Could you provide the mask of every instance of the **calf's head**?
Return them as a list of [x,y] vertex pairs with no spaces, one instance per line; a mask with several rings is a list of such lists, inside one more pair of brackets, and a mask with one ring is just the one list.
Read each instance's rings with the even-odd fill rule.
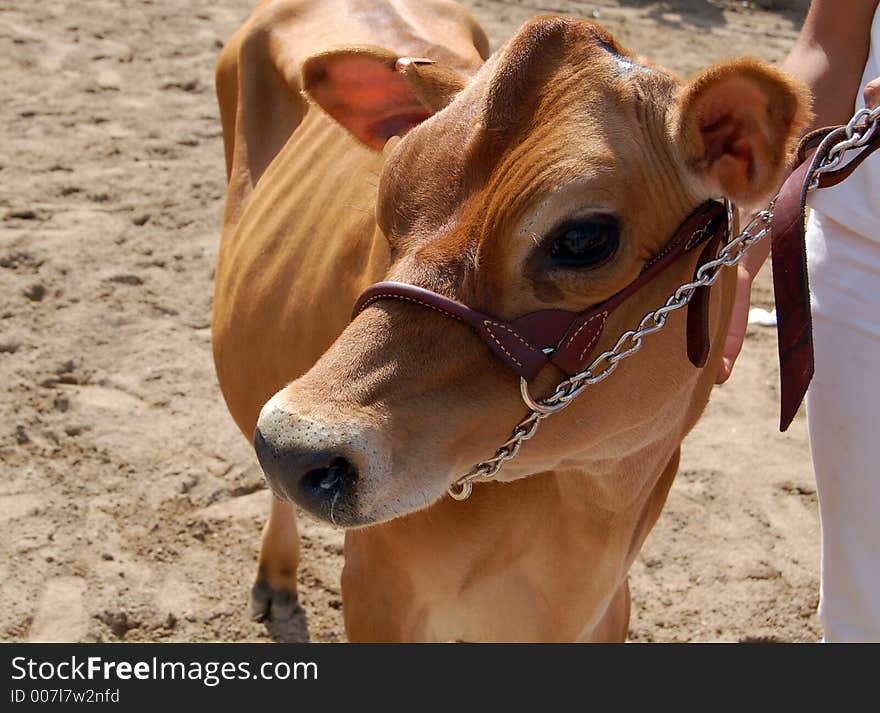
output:
[[[804,89],[757,60],[736,60],[709,68],[689,83],[626,52],[601,26],[577,19],[547,17],[531,21],[471,78],[426,60],[400,59],[376,48],[350,48],[315,56],[304,66],[304,84],[312,99],[363,143],[386,154],[376,210],[377,223],[391,246],[392,263],[387,278],[424,287],[506,320],[543,309],[584,310],[623,289],[664,246],[684,218],[708,198],[723,196],[745,205],[762,201],[777,183],[794,140],[809,117]],[[308,373],[279,392],[262,410],[254,443],[274,492],[337,524],[356,526],[378,522],[430,506],[463,472],[493,453],[524,413],[516,377],[467,327],[422,306],[386,299],[364,309]],[[635,358],[546,426],[500,474],[508,480],[554,469],[588,469],[675,434],[699,373],[686,359],[681,319],[675,319]],[[626,302],[611,317],[598,348],[605,348],[693,272],[696,256],[685,258]],[[563,375],[550,365],[532,382],[533,393],[546,395]]]

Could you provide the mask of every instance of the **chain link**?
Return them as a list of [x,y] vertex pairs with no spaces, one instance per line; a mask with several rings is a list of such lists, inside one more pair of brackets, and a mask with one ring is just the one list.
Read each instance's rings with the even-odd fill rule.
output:
[[[815,170],[809,188],[810,192],[818,188],[819,178],[823,174],[840,168],[848,151],[865,146],[875,133],[880,125],[880,106],[873,109],[862,108],[856,112],[844,129],[846,138],[836,144],[829,151],[827,155],[819,164]],[[864,121],[864,126],[858,126]]]
[[[542,401],[537,401],[530,395],[527,382],[521,378],[521,394],[531,412],[517,425],[509,439],[499,447],[493,457],[479,463],[449,487],[448,492],[455,500],[465,500],[471,495],[474,481],[485,481],[494,477],[505,464],[517,456],[522,444],[534,437],[542,421],[551,415],[564,409],[585,389],[604,380],[615,371],[619,363],[641,350],[644,338],[664,328],[668,315],[688,305],[697,289],[713,285],[725,267],[735,267],[749,248],[770,233],[774,206],[773,201],[768,208],[756,214],[741,233],[725,244],[714,259],[708,261],[697,270],[695,279],[678,287],[662,306],[645,315],[635,329],[625,332],[611,349],[602,353],[584,370],[560,382],[552,395]],[[857,112],[845,128],[846,138],[831,148],[814,172],[809,189],[817,188],[819,176],[840,166],[847,151],[862,147],[869,141],[880,125],[880,107],[871,110],[863,109]],[[733,206],[728,202],[728,231],[733,227]],[[867,123],[862,127],[856,126],[867,117]]]

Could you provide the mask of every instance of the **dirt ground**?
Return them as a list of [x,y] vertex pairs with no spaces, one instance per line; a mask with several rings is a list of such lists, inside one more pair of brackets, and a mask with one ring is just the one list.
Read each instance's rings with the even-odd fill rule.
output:
[[[213,67],[220,46],[251,10],[249,0],[98,0],[43,3],[0,0],[0,121],[0,526],[0,640],[14,641],[269,641],[265,626],[248,620],[246,608],[268,496],[252,451],[227,414],[212,369],[209,326],[213,274],[225,185],[221,132],[213,90]],[[819,525],[803,414],[785,436],[776,432],[778,392],[774,334],[753,327],[733,380],[715,392],[706,415],[684,445],[682,466],[667,507],[632,570],[633,610],[630,638],[634,641],[816,641],[821,635],[816,615]],[[806,2],[475,0],[468,2],[497,47],[526,17],[551,11],[597,17],[628,47],[686,75],[725,55],[755,54],[776,62],[785,55],[803,18]],[[339,585],[342,533],[302,517],[301,598],[313,642],[344,640]],[[766,274],[757,297],[762,305],[772,299]]]

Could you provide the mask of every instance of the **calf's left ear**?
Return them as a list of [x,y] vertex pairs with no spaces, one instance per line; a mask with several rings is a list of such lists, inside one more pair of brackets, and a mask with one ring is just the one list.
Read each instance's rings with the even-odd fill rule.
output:
[[325,52],[311,57],[303,64],[303,87],[306,94],[357,139],[370,148],[381,150],[389,138],[402,135],[447,105],[466,84],[465,78],[454,70],[427,59],[399,57],[388,50],[376,47],[350,47]]
[[806,86],[758,59],[740,59],[719,64],[704,71],[682,90],[671,118],[675,141],[690,167],[716,192],[746,206],[754,206],[769,195],[778,185],[799,138],[811,119],[810,96]]

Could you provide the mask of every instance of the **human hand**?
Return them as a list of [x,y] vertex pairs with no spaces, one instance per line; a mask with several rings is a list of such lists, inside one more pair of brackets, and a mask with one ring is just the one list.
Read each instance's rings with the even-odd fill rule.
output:
[[722,359],[716,374],[716,384],[722,384],[730,377],[735,362],[741,350],[748,325],[748,317],[750,306],[750,296],[752,283],[760,270],[770,251],[770,239],[765,239],[752,247],[743,257],[737,268],[737,276],[736,289],[733,308],[725,342]]
[[880,105],[880,77],[879,77],[867,83],[864,92],[864,98],[868,109],[873,109]]

